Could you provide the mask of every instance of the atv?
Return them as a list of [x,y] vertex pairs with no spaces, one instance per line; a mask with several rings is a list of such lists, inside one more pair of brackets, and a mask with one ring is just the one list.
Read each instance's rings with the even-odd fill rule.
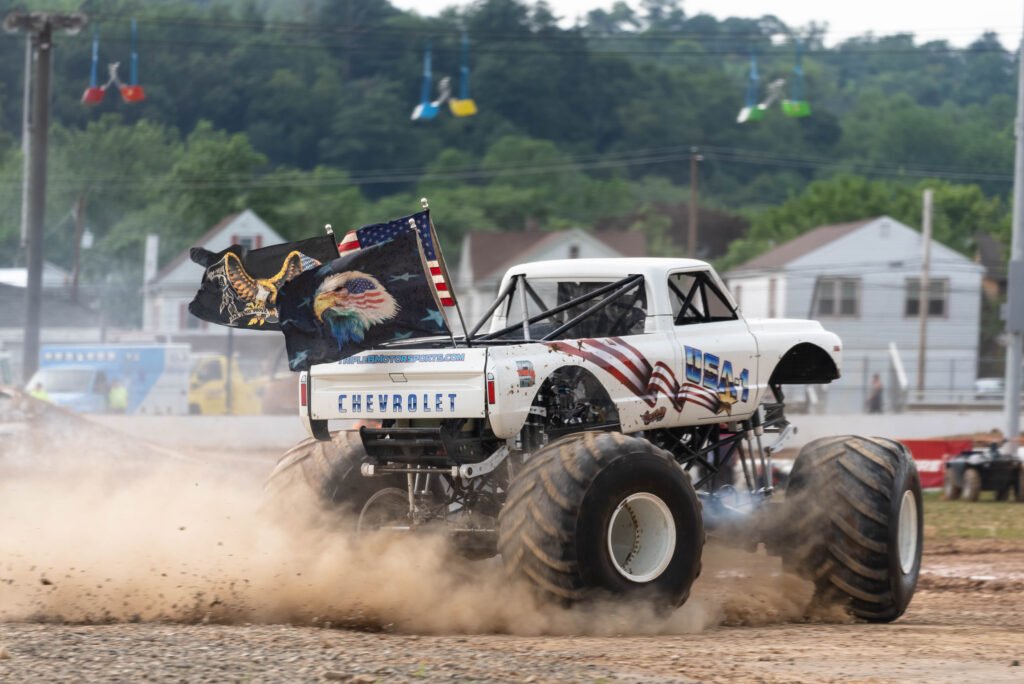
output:
[[982,491],[994,491],[996,501],[1006,501],[1012,492],[1017,502],[1024,502],[1024,461],[1019,454],[1003,454],[998,443],[992,443],[986,447],[976,447],[963,451],[946,461],[943,489],[943,498],[947,500],[961,499],[972,502],[978,501]]

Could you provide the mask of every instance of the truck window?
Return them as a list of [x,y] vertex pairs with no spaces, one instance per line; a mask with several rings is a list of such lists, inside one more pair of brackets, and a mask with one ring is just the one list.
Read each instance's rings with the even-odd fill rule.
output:
[[[647,316],[645,288],[642,283],[637,288],[622,295],[600,310],[587,317],[554,339],[571,339],[630,335],[643,333]],[[533,317],[547,310],[581,297],[616,281],[562,281],[550,279],[527,279],[526,284],[527,318]],[[600,301],[600,296],[530,325],[530,335],[532,339],[540,339]],[[521,296],[518,287],[506,306],[507,325],[515,325],[523,321]],[[520,329],[513,334],[508,334],[507,338],[523,336]]]
[[720,292],[714,282],[707,276],[706,272],[692,272],[671,274],[668,280],[672,311],[675,325],[683,325],[730,320],[735,320],[737,315]]
[[208,359],[201,362],[196,371],[196,379],[199,383],[203,383],[220,380],[222,378],[221,365],[219,359]]
[[37,371],[28,384],[27,388],[34,388],[37,384],[41,384],[43,389],[48,393],[68,393],[87,394],[93,389],[95,373],[92,369],[80,368],[47,368]]

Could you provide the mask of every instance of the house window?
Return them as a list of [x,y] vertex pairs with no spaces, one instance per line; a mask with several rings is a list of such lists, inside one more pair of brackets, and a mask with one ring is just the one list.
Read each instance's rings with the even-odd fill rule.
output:
[[262,235],[256,235],[232,235],[231,242],[233,244],[237,244],[247,250],[262,248]]
[[[927,313],[928,317],[935,317],[942,318],[948,316],[949,279],[930,279],[928,283],[928,292]],[[905,317],[916,317],[920,315],[920,296],[921,280],[916,278],[910,278],[906,280],[905,302]]]
[[853,278],[819,278],[817,284],[817,301],[816,312],[817,316],[830,317],[850,317],[854,318],[860,316],[860,280]]

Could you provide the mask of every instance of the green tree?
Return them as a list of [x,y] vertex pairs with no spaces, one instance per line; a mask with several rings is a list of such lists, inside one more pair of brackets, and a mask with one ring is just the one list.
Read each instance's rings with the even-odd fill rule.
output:
[[189,230],[193,237],[200,234],[229,213],[245,209],[252,190],[254,174],[267,164],[266,157],[252,148],[245,135],[215,131],[209,122],[201,122],[185,141],[183,153],[170,170],[168,178],[168,192],[174,196],[178,209],[193,227]]

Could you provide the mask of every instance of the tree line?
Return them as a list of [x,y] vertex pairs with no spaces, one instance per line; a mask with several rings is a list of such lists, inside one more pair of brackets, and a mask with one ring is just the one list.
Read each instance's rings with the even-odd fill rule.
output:
[[[867,36],[825,47],[823,26],[790,27],[772,16],[722,19],[686,13],[680,0],[647,0],[592,12],[566,29],[545,2],[484,0],[428,18],[398,9],[385,0],[32,1],[13,4],[31,9],[83,9],[93,22],[82,34],[56,38],[46,258],[66,266],[71,258],[69,208],[82,195],[96,245],[85,254],[86,276],[137,278],[146,233],[162,235],[162,259],[169,259],[226,214],[250,206],[287,238],[308,237],[329,221],[341,230],[414,211],[418,196],[429,196],[447,252],[455,253],[465,231],[613,225],[647,232],[649,244],[660,253],[681,254],[685,241],[676,218],[687,201],[691,147],[701,153],[701,206],[749,224],[748,233],[727,246],[702,240],[701,255],[728,267],[816,225],[886,213],[919,226],[921,187],[936,187],[936,237],[968,254],[977,230],[1008,240],[1014,116],[1014,55],[988,33],[961,50],[941,40],[920,44],[911,35]],[[23,36],[0,35],[0,246],[8,264],[19,261],[20,143]],[[424,46],[432,45],[435,79],[458,76],[460,34],[469,34],[472,95],[481,110],[475,117],[410,121],[419,93]],[[803,46],[804,89],[813,113],[804,119],[785,118],[776,107],[759,123],[736,124],[753,52],[764,80],[792,78],[796,40]],[[87,83],[93,29],[99,34],[101,65],[120,60],[127,75],[130,18],[138,18],[142,104],[127,105],[111,94],[96,108],[78,102]]]

